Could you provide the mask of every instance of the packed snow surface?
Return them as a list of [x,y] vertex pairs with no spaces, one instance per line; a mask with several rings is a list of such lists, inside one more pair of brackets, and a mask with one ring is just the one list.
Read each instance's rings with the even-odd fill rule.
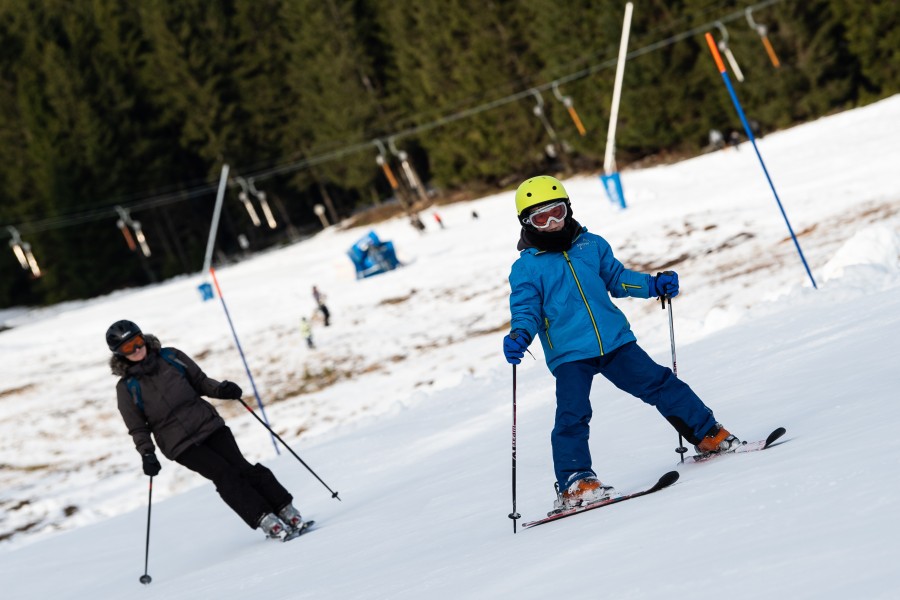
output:
[[[690,598],[695,597],[896,598],[900,584],[896,548],[900,533],[900,235],[900,197],[896,144],[900,136],[900,96],[765,137],[758,144],[818,287],[814,290],[752,149],[747,144],[672,165],[622,173],[628,210],[613,209],[594,175],[566,179],[576,218],[609,241],[620,260],[635,271],[678,270],[683,288],[672,307],[679,376],[694,388],[731,432],[752,442],[786,426],[785,443],[766,451],[681,467],[678,483],[660,493],[512,534],[512,370],[499,351],[509,322],[507,274],[517,255],[513,191],[437,208],[447,228],[442,230],[427,210],[423,235],[401,218],[375,226],[378,236],[395,243],[403,268],[358,281],[345,251],[369,229],[327,230],[307,240],[218,270],[218,278],[253,378],[273,427],[340,497],[338,502],[288,451],[276,456],[271,437],[238,403],[214,400],[248,458],[266,463],[295,495],[297,506],[319,527],[287,545],[265,540],[229,511],[208,481],[166,459],[154,484],[148,571],[154,582],[142,587],[149,487],[117,409],[103,333],[113,320],[127,318],[194,357],[211,377],[238,381],[255,408],[251,385],[219,301],[200,300],[201,275],[44,309],[7,311],[0,346],[0,597],[11,599],[385,598]],[[654,410],[598,378],[593,388],[592,453],[599,478],[624,492],[645,488],[676,465],[678,436]],[[537,343],[517,371],[517,509],[526,521],[542,517],[554,499],[549,437],[554,411],[554,382]],[[655,300],[617,299],[643,346],[661,364],[672,364],[667,314]],[[315,316],[311,285],[325,292],[334,324],[312,321],[317,349],[308,349],[298,330],[299,318]]]

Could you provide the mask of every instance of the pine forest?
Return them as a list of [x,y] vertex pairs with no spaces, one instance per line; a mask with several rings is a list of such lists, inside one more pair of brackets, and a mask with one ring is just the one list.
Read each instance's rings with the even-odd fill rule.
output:
[[[376,211],[405,210],[511,188],[530,174],[602,173],[625,2],[602,0],[454,0],[447,2],[351,0],[0,0],[0,181],[0,242],[5,248],[0,263],[0,307],[48,304],[106,293],[201,270],[220,173],[227,163],[230,171],[215,260],[238,260],[244,253],[294,241],[334,223]],[[895,0],[768,0],[752,4],[718,0],[635,0],[615,146],[618,169],[693,156],[708,149],[711,130],[743,132],[703,37],[709,30],[739,65],[738,94],[759,135],[890,96],[900,91],[900,10]]]

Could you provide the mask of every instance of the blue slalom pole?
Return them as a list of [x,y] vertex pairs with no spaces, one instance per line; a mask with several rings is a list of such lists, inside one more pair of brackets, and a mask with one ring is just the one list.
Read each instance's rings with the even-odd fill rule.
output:
[[250,381],[253,392],[261,412],[263,416],[264,422],[270,432],[272,442],[277,454],[280,455],[280,451],[276,442],[276,437],[270,426],[260,397],[239,340],[222,293],[216,277],[214,268],[210,266],[209,270],[226,316],[229,325],[237,348],[241,357],[247,375]]
[[742,107],[731,82],[711,33],[706,33],[705,38],[718,68],[747,135],[751,143],[786,224],[796,248],[814,289],[818,288],[803,253],[798,240],[793,230],[756,143],[756,141]]

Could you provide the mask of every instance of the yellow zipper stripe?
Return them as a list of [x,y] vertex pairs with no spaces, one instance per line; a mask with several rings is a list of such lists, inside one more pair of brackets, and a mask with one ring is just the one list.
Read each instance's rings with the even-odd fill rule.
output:
[[573,275],[577,287],[588,312],[590,318],[598,341],[601,357],[605,354],[603,347],[602,341],[596,321],[585,296],[582,287],[572,264],[566,251],[563,251],[563,254]]
[[629,288],[634,289],[640,289],[643,287],[640,285],[636,285],[624,283],[620,284],[626,292]]
[[550,349],[553,349],[553,345],[550,336],[550,326],[549,319],[545,317],[545,333]]

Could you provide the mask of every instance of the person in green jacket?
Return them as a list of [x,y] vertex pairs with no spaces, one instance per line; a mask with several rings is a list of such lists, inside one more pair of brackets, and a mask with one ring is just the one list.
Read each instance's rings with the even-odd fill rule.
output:
[[236,383],[210,379],[191,358],[176,348],[163,348],[156,336],[145,334],[133,321],[121,320],[111,324],[106,333],[107,344],[112,354],[110,365],[112,373],[120,378],[116,386],[118,408],[142,460],[144,474],[153,477],[160,472],[161,466],[155,451],[157,446],[163,455],[212,481],[222,499],[253,529],[259,528],[269,537],[283,539],[304,527],[300,512],[293,506],[293,497],[278,481],[270,470],[263,465],[249,463],[242,454],[229,427],[211,404],[201,396],[235,400],[242,397],[242,390]]
[[306,317],[302,317],[301,320],[300,327],[301,335],[306,339],[307,345],[309,349],[314,349],[315,346],[313,338],[312,329],[310,324]]

